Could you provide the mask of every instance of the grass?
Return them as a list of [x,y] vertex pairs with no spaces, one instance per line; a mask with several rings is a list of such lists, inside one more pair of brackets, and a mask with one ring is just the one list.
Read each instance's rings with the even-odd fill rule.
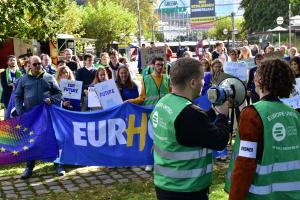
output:
[[[128,183],[116,183],[112,185],[106,186],[100,186],[88,188],[81,189],[78,191],[70,193],[66,192],[62,193],[51,193],[47,195],[37,196],[31,199],[40,200],[54,200],[58,199],[63,200],[70,200],[68,199],[77,200],[85,199],[92,200],[154,200],[156,199],[154,187],[152,179],[147,180]],[[223,190],[225,181],[225,177],[227,166],[227,164],[219,162],[214,165],[213,178],[212,186],[210,188],[210,194],[209,196],[211,200],[227,200],[228,196]],[[12,176],[20,174],[24,170],[25,164],[13,164],[15,165],[0,166],[0,177],[7,176]],[[51,163],[37,162],[35,169],[35,175],[43,175],[53,173],[53,164]]]

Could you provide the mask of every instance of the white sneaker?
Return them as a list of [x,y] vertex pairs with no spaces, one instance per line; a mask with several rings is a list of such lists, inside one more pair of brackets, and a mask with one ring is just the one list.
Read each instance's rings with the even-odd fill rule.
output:
[[153,169],[153,165],[146,165],[145,170],[147,172],[151,172]]

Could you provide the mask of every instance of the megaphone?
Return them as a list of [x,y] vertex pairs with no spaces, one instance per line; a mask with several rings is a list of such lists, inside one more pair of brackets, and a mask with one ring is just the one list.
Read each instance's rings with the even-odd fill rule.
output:
[[239,79],[234,77],[230,77],[225,79],[218,84],[218,86],[214,86],[210,88],[207,92],[209,101],[213,104],[216,105],[221,105],[229,98],[233,99],[232,100],[232,107],[238,107],[244,103],[246,96],[246,88],[243,82]]

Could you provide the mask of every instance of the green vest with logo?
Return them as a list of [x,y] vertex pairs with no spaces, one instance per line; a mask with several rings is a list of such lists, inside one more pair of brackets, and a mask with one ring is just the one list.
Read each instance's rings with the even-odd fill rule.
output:
[[254,107],[257,111],[262,121],[264,129],[263,131],[264,145],[262,160],[257,162],[256,172],[248,194],[246,199],[264,200],[300,199],[300,115],[292,108],[280,102],[260,101],[254,104]]
[[146,95],[143,105],[154,105],[164,96],[169,93],[169,77],[166,75],[162,75],[162,81],[159,88],[157,86],[154,79],[153,79],[152,75],[148,75],[144,77],[144,83]]
[[151,121],[154,132],[154,184],[158,187],[165,190],[177,192],[193,192],[202,190],[210,186],[211,182],[212,162],[212,151],[208,149],[199,147],[192,148],[183,146],[178,143],[176,137],[176,132],[174,126],[175,120],[184,108],[192,103],[188,99],[171,94],[168,94],[160,100],[156,105],[151,115]]

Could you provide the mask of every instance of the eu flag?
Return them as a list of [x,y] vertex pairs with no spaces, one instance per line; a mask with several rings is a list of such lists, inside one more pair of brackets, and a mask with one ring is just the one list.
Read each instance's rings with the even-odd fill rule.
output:
[[1,165],[21,162],[33,160],[46,160],[55,159],[58,155],[58,148],[49,112],[47,111],[48,107],[45,103],[35,107],[30,111],[26,113],[19,117],[2,121],[0,121],[0,163]]

